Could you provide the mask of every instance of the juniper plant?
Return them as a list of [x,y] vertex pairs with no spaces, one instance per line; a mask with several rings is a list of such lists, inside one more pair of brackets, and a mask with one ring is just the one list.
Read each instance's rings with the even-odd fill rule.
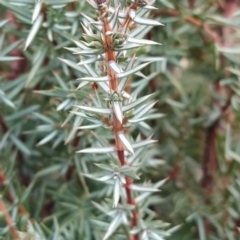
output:
[[[141,128],[145,126],[144,121],[150,119],[157,119],[163,115],[155,113],[153,107],[155,103],[152,99],[152,94],[139,98],[125,90],[126,85],[132,74],[146,78],[140,71],[150,63],[139,64],[136,57],[138,49],[146,45],[160,45],[159,43],[149,40],[141,39],[151,27],[163,25],[157,21],[143,17],[151,9],[155,9],[152,5],[153,1],[141,0],[132,0],[126,8],[122,8],[119,0],[111,2],[105,0],[87,1],[95,10],[98,16],[97,21],[83,14],[87,21],[81,24],[85,32],[83,35],[84,41],[75,41],[77,48],[71,48],[70,51],[81,56],[81,61],[77,64],[86,68],[87,75],[79,79],[80,83],[78,90],[90,82],[95,91],[83,105],[76,105],[72,113],[82,117],[92,124],[79,127],[81,129],[94,129],[93,134],[98,140],[89,148],[82,149],[77,153],[97,155],[101,153],[105,155],[101,161],[105,160],[105,163],[95,163],[101,171],[94,175],[90,173],[84,175],[90,178],[105,182],[113,186],[113,195],[111,216],[112,220],[103,239],[108,239],[122,224],[127,230],[127,237],[132,240],[147,239],[162,239],[167,236],[167,232],[158,231],[166,225],[151,218],[155,215],[146,205],[142,205],[143,200],[147,199],[151,192],[156,192],[165,180],[159,182],[152,186],[136,185],[133,181],[139,179],[142,161],[147,162],[144,158],[151,155],[148,145],[156,142],[150,137],[141,140],[141,133],[136,139],[131,135],[134,124]],[[101,205],[94,203],[96,207],[108,214]],[[99,128],[105,128],[104,135],[100,137]],[[67,59],[61,59],[67,64]]]
[[[103,38],[94,39],[90,47],[80,41],[84,29],[91,31],[99,38],[102,26],[97,3],[91,0],[95,13],[87,1],[63,0],[0,0],[0,180],[0,238],[5,240],[20,239],[63,240],[67,239],[102,240],[108,231],[113,232],[109,239],[124,240],[130,238],[130,234],[139,230],[137,238],[148,238],[142,229],[162,227],[153,219],[161,219],[176,225],[183,222],[182,228],[165,239],[171,240],[208,239],[239,239],[239,184],[240,180],[239,111],[239,23],[239,0],[183,0],[157,0],[154,4],[158,9],[142,4],[135,9],[138,17],[128,21],[134,1],[126,4],[121,0],[121,6],[113,1],[109,2],[109,20],[113,27],[113,18],[118,16],[116,32],[126,34],[121,37],[126,44],[139,44],[135,49],[127,49],[120,54],[115,48],[117,63],[124,70],[136,53],[134,67],[142,62],[160,60],[150,64],[142,70],[146,76],[139,72],[129,76],[125,85],[123,79],[117,78],[122,89],[123,96],[116,94],[110,98],[108,81],[75,80],[79,78],[99,76],[98,80],[108,75],[104,49],[97,55],[84,56],[66,51],[82,51],[82,48],[74,48],[73,40],[82,47],[95,49],[102,46]],[[135,150],[133,157],[126,148],[124,161],[130,165],[122,167],[117,155],[113,129],[112,107],[115,99],[122,98],[121,108],[136,101],[136,97],[158,91],[162,94],[155,94],[154,99],[159,100],[148,113],[149,120],[143,115],[138,123],[135,116],[147,107],[147,101],[123,113],[122,123],[127,140],[134,146],[141,138],[146,140],[154,131],[154,137],[160,142]],[[134,190],[142,182],[149,187],[146,177],[156,183],[165,177],[167,173],[170,178],[161,193],[141,193]],[[122,176],[118,204],[112,200],[115,180],[110,177],[128,167],[133,170]],[[111,145],[112,152],[101,154],[75,154],[77,150]],[[134,181],[130,189],[136,204],[128,204],[124,181],[126,174]],[[73,105],[95,108],[109,108],[111,113],[88,113],[75,106],[71,114],[69,112]],[[166,27],[146,26],[139,22],[147,17],[156,20],[159,16]],[[135,41],[145,37],[149,39],[162,42],[165,46],[143,44]],[[130,227],[134,208],[137,213],[137,227]],[[115,216],[122,210],[126,217],[122,225]],[[167,115],[159,121],[152,120],[157,112],[163,112]],[[90,119],[95,128],[83,127]],[[160,157],[167,161],[158,167]],[[167,65],[158,56],[166,57]],[[158,239],[167,234],[159,232]],[[152,8],[149,16],[146,8]],[[76,64],[80,59],[84,64]],[[118,11],[113,17],[114,9]]]
[[[138,81],[144,84],[159,73],[153,72],[147,77],[140,71],[150,63],[140,63],[146,59],[142,58],[139,50],[148,45],[161,45],[154,41],[142,39],[152,27],[162,25],[158,21],[147,18],[150,10],[156,10],[152,5],[154,1],[134,1],[126,3],[88,0],[89,5],[95,10],[96,18],[88,14],[81,13],[82,28],[85,32],[82,36],[84,40],[79,40],[80,34],[76,35],[78,24],[77,18],[80,13],[66,12],[67,20],[63,15],[63,9],[70,0],[62,0],[57,4],[52,0],[47,1],[15,0],[8,2],[0,1],[1,5],[13,10],[22,22],[33,25],[20,48],[25,50],[10,57],[6,55],[20,43],[12,43],[0,59],[7,61],[17,61],[26,56],[34,63],[29,74],[23,74],[24,68],[17,74],[9,77],[20,81],[19,87],[13,89],[13,96],[16,91],[22,92],[25,88],[36,93],[65,99],[54,110],[47,113],[48,117],[34,112],[38,110],[39,106],[31,106],[4,118],[0,118],[4,134],[1,148],[9,143],[12,148],[17,151],[17,155],[31,165],[31,156],[40,157],[39,162],[48,166],[36,173],[28,168],[31,181],[21,191],[20,197],[16,194],[11,183],[6,189],[7,194],[15,197],[10,199],[11,204],[18,201],[18,209],[24,209],[24,222],[27,226],[27,232],[12,226],[21,216],[11,219],[4,202],[0,202],[12,238],[29,239],[33,238],[38,239],[101,239],[162,239],[169,235],[172,230],[167,231],[163,230],[168,224],[159,221],[156,213],[150,207],[159,201],[159,197],[151,194],[159,191],[165,180],[152,184],[141,176],[142,172],[150,167],[155,167],[162,163],[159,159],[159,151],[151,145],[156,141],[151,138],[152,129],[145,121],[161,118],[164,115],[156,112],[153,94],[138,98],[136,97],[142,88],[142,84],[130,86],[131,80],[137,77]],[[36,221],[29,221],[27,211],[21,204],[25,204],[30,194],[37,196],[42,188],[37,187],[38,182],[48,186],[48,191],[57,199],[55,205],[56,212],[49,214],[40,227]],[[57,150],[47,154],[45,150],[31,151],[21,140],[21,135],[16,118],[30,114],[31,124],[36,124],[36,129],[25,128],[24,134],[29,134],[35,139],[28,144],[40,147],[53,141],[52,149],[56,149],[64,139],[67,145],[60,157]],[[72,193],[66,185],[66,179],[73,169],[77,169],[83,190],[76,184]],[[62,89],[43,90],[40,79],[47,85],[53,79],[44,77],[50,73],[55,78]],[[6,105],[15,108],[14,103],[6,96],[13,85],[3,87],[4,92],[0,95]],[[99,185],[104,182],[107,186],[91,192],[91,181],[86,183],[85,177],[97,181]],[[64,180],[59,192],[52,190],[56,175]],[[66,84],[63,79],[73,75],[79,77],[76,81]],[[48,132],[42,139],[36,138],[35,133]],[[71,34],[61,31],[69,29],[66,23],[72,22]],[[83,148],[75,155],[74,150],[77,145]],[[73,62],[74,56],[80,56],[80,63]],[[41,45],[36,49],[32,40],[38,41]],[[58,163],[49,167],[49,158]],[[43,201],[39,200],[37,210],[42,209]],[[7,179],[3,170],[0,174],[0,179]],[[11,36],[11,26],[5,30]],[[72,213],[72,209],[80,211],[81,214]],[[70,114],[66,114],[74,103],[73,109]],[[65,222],[66,211],[70,220]],[[80,201],[77,196],[84,192]],[[62,201],[67,208],[62,210]],[[70,47],[74,42],[77,47]],[[92,123],[87,125],[81,125],[86,122]],[[97,211],[92,209],[92,205],[96,207]],[[71,74],[67,66],[72,68]],[[68,54],[67,49],[74,54]],[[102,216],[99,211],[108,216]],[[110,217],[110,223],[105,223]],[[56,40],[52,37],[59,35]],[[70,9],[74,10],[74,3]],[[41,120],[45,124],[38,124]],[[154,58],[155,61],[163,58]],[[10,121],[7,125],[4,120]],[[65,110],[64,114],[58,112]],[[47,181],[42,180],[46,176]],[[90,158],[86,153],[91,154]],[[59,122],[63,123],[60,127]]]

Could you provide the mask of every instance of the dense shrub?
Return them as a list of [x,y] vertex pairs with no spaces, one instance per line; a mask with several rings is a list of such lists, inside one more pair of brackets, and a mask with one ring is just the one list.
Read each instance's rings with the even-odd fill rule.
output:
[[[239,240],[240,216],[239,194],[240,184],[239,107],[240,99],[239,64],[239,4],[237,0],[165,0],[128,2],[124,1],[108,1],[115,9],[110,8],[114,30],[123,33],[110,38],[117,40],[113,48],[122,53],[110,60],[112,69],[100,58],[107,55],[109,48],[91,34],[104,34],[102,11],[105,1],[46,0],[42,1],[26,0],[0,0],[0,187],[1,191],[0,208],[0,239],[101,239],[105,238],[114,239],[223,240]],[[104,76],[129,72],[128,82],[120,81],[123,92],[104,82]],[[114,143],[117,137],[116,125],[121,128],[120,145]],[[128,10],[135,7],[140,12],[135,20]],[[131,38],[146,39],[137,43],[128,39],[130,33]],[[147,119],[136,120],[142,111]],[[130,107],[121,115],[122,104]],[[124,23],[124,11],[129,21]],[[99,181],[113,179],[107,184]],[[155,93],[147,99],[141,97]],[[149,107],[150,112],[146,116],[145,110]],[[115,178],[108,178],[109,171]],[[159,140],[151,146],[153,139]],[[152,41],[163,44],[156,46]],[[83,51],[90,47],[92,52]],[[137,57],[133,66],[134,53]],[[97,151],[105,151],[101,156]],[[99,127],[102,120],[104,128]],[[98,9],[92,9],[98,3]],[[145,66],[143,62],[152,62]],[[160,186],[162,192],[156,192]],[[96,112],[96,107],[102,111]]]

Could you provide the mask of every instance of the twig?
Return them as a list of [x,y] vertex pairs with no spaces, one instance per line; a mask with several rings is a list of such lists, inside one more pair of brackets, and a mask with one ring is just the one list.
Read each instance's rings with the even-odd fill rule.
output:
[[189,4],[190,8],[194,8],[195,4],[195,0],[188,0],[189,2]]
[[1,198],[0,199],[0,212],[5,216],[5,220],[8,227],[9,227],[12,238],[15,240],[19,239],[19,236],[17,231],[14,226],[14,223],[11,217],[5,204]]
[[[0,169],[0,187],[4,187],[5,186],[4,184],[7,180],[7,176],[6,178],[4,171]],[[23,205],[18,205],[18,210],[19,214],[23,215],[28,216],[29,214],[26,209],[25,209]],[[12,203],[16,202],[15,201],[14,196],[10,190],[6,190],[7,199]]]
[[[10,54],[11,56],[15,56],[20,57],[23,59],[12,61],[10,64],[11,71],[8,73],[6,78],[9,80],[13,80],[15,79],[25,71],[27,67],[27,60],[25,59],[23,54],[21,50],[17,49],[13,49]],[[21,25],[17,22],[14,12],[10,11],[8,11],[6,15],[6,17],[9,21],[9,23],[13,25],[18,29],[20,30],[21,29]],[[16,42],[17,40],[16,36],[12,34],[10,34],[9,37],[9,42],[12,43]]]
[[[108,10],[105,8],[102,9],[99,9],[99,17],[103,24],[103,26],[102,30],[104,38],[104,42],[106,46],[106,50],[105,55],[106,62],[112,61],[117,62],[117,59],[116,54],[112,47],[113,43],[112,36],[107,35],[106,32],[110,31],[111,33],[112,29],[107,17],[105,17],[105,13],[106,14]],[[124,147],[118,136],[119,131],[120,132],[124,132],[124,129],[122,124],[117,118],[114,112],[112,113],[113,121],[113,131],[115,139],[115,144],[118,157],[119,160],[122,166],[126,165],[127,163],[124,156]],[[132,179],[128,177],[125,177],[126,181],[125,188],[127,199],[128,204],[130,204],[134,206],[132,213],[131,227],[134,228],[133,227],[137,226],[138,216],[137,210],[136,208],[136,204],[133,197],[132,191],[130,187],[132,183]],[[112,91],[117,91],[118,87],[118,82],[116,74],[107,64],[107,71],[108,75],[110,78],[109,86]],[[136,235],[130,236],[131,240],[139,240],[139,236],[138,234]],[[123,24],[122,27],[126,26],[128,27],[130,23],[127,18]],[[100,5],[103,1],[99,0]],[[133,7],[131,3],[130,7]]]
[[[186,21],[202,29],[211,39],[213,41],[220,44],[222,43],[222,41],[218,34],[215,32],[205,24],[199,19],[193,16],[187,16],[183,19]],[[155,17],[159,16],[166,15],[172,16],[179,17],[181,16],[181,13],[177,11],[172,11],[162,10],[158,10],[160,11],[155,11],[154,17],[155,15]]]
[[[213,190],[213,179],[212,174],[217,171],[218,167],[217,151],[216,146],[216,140],[217,130],[222,117],[225,111],[227,111],[231,104],[231,99],[233,92],[231,91],[225,104],[220,107],[221,113],[219,117],[206,129],[206,135],[204,155],[203,167],[204,176],[203,174],[202,185],[207,194],[211,194]],[[224,7],[223,9],[225,17],[230,17],[234,12],[237,8],[237,0],[226,0],[224,3]],[[229,28],[223,27],[221,33],[221,41],[215,41],[226,47],[231,45],[231,38],[229,41],[229,35],[231,30]],[[211,225],[208,219],[204,218],[204,225],[205,231],[208,236],[211,229]],[[225,58],[222,56],[220,56],[220,60],[223,65]],[[207,199],[206,202],[207,205],[211,204],[211,201]],[[215,90],[218,91],[218,86]],[[219,84],[219,82],[216,83]]]
[[[233,92],[231,91],[225,104],[221,108],[220,106],[221,113],[219,117],[212,124],[212,125],[207,128],[206,133],[206,137],[204,155],[203,170],[204,174],[203,178],[202,185],[206,190],[209,193],[211,193],[213,185],[212,182],[212,178],[211,173],[217,170],[217,159],[216,144],[215,142],[217,129],[220,121],[225,111],[230,107],[231,103],[231,99]],[[229,0],[231,1],[226,1],[225,4],[224,14],[226,17],[230,17],[234,12],[234,8],[236,11],[237,1],[235,0]],[[225,46],[228,45],[228,38],[225,34],[227,32],[223,32],[222,36],[223,40],[221,41],[221,45]],[[225,58],[221,58],[221,62],[223,62]],[[215,84],[219,84],[218,82]],[[217,92],[218,88],[216,88]]]
[[135,3],[131,3],[129,7],[127,8],[126,12],[127,18],[123,21],[118,30],[118,32],[120,32],[124,29],[122,28],[128,29],[130,26],[132,22],[132,18],[130,18],[129,13],[131,9],[134,10],[138,9],[137,8],[137,5]]

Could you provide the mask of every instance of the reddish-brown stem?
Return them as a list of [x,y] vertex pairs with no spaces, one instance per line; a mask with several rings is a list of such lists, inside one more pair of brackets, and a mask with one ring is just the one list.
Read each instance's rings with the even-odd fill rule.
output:
[[[0,127],[2,128],[2,132],[5,133],[8,131],[8,127],[5,122],[2,116],[0,114]],[[0,168],[0,187],[4,186],[4,184],[7,179],[3,171]],[[14,198],[12,192],[8,190],[6,193],[8,200],[12,203],[14,203]],[[18,210],[20,214],[23,214],[27,215],[27,211],[25,209],[22,205],[19,205],[18,208]]]
[[[221,44],[221,39],[217,33],[215,32],[199,19],[193,16],[186,16],[184,20],[202,29],[211,39],[213,41]],[[181,16],[181,13],[177,11],[172,10],[172,11],[163,10],[159,10],[154,13],[154,16],[159,16],[166,15],[178,17]]]
[[4,134],[5,133],[8,131],[8,127],[5,122],[2,116],[0,114],[0,125]]
[[[5,188],[5,182],[7,181],[7,177],[5,175],[4,171],[0,169],[0,186],[1,188]],[[9,202],[14,203],[15,201],[14,196],[10,190],[6,190],[6,196]],[[20,215],[24,215],[28,216],[29,215],[27,211],[24,207],[23,205],[19,205],[18,208],[18,212]]]
[[203,173],[204,173],[202,181],[202,185],[206,193],[211,194],[213,185],[212,182],[212,176],[211,174],[216,171],[217,167],[217,161],[216,144],[215,140],[216,136],[216,128],[218,124],[213,124],[213,125],[207,128],[206,133],[205,147],[204,154],[203,169]]
[[[207,128],[206,133],[205,149],[204,156],[203,168],[204,174],[203,178],[202,185],[207,193],[211,193],[212,191],[213,186],[212,181],[212,177],[211,173],[215,172],[217,169],[217,153],[215,140],[216,138],[217,129],[220,121],[223,114],[229,107],[230,106],[232,93],[230,92],[226,103],[221,108],[220,106],[221,111],[221,115],[219,117],[212,125]],[[226,17],[230,17],[233,14],[237,7],[237,0],[226,0],[225,3],[224,14]],[[229,28],[224,28],[223,26],[223,29],[221,37],[222,37],[221,41],[220,41],[222,46],[227,46],[231,45],[231,44],[228,39],[229,39]],[[218,81],[215,85],[215,92],[219,92],[223,91],[222,87],[220,87]],[[221,58],[221,63],[224,63],[224,58]]]
[[[130,188],[132,184],[132,179],[128,177],[125,177],[126,182],[125,187],[125,189],[127,197],[127,203],[131,205],[135,206],[135,207],[132,211],[131,227],[134,228],[136,225],[137,227],[138,219],[138,214],[136,209],[136,203],[133,197],[131,188]],[[125,158],[124,156],[124,152],[122,149],[121,151],[117,151],[118,157],[120,161],[122,166],[126,164]],[[132,235],[130,240],[139,240],[139,235],[134,235],[133,237]]]
[[[238,8],[238,1],[236,0],[226,0],[224,3],[224,7],[223,12],[224,10],[224,16],[227,18],[231,18],[231,17]],[[231,36],[234,30],[228,27],[224,27],[222,28],[223,46],[226,47],[230,47],[233,43],[233,38],[229,37],[230,36]]]
[[[211,194],[213,189],[213,185],[212,181],[213,181],[212,177],[212,173],[214,173],[217,169],[217,158],[216,139],[217,129],[219,125],[219,123],[223,115],[228,109],[231,104],[231,102],[232,92],[230,92],[227,100],[225,104],[224,105],[220,107],[221,113],[218,119],[215,120],[212,125],[207,128],[206,131],[205,149],[204,152],[203,171],[204,173],[202,181],[202,185],[206,192],[206,193]],[[222,90],[217,90],[220,91]]]
[[5,219],[6,223],[10,230],[10,232],[12,239],[16,240],[20,238],[19,237],[17,230],[15,229],[13,221],[11,217],[5,204],[1,198],[0,199],[0,211],[5,217]]
[[[204,176],[203,174],[202,185],[204,190],[208,195],[212,194],[214,188],[213,177],[214,172],[216,172],[218,167],[217,151],[216,146],[216,137],[219,124],[224,113],[230,107],[231,101],[232,91],[228,95],[228,99],[224,105],[220,107],[221,113],[218,119],[209,126],[206,130],[206,135],[204,155],[203,168]],[[229,35],[231,35],[232,29],[226,27],[222,27],[221,32],[219,36],[220,39],[219,44],[225,47],[232,45],[232,41]],[[231,17],[237,8],[237,0],[226,0],[224,6],[224,17]],[[211,229],[211,225],[208,219],[205,219],[204,224],[206,235],[208,236]],[[223,87],[219,86],[218,81],[215,85],[215,91],[220,92],[224,91]],[[220,56],[220,61],[223,65],[225,61],[224,56]],[[206,204],[211,204],[211,200],[206,198]]]
[[[108,9],[101,9],[103,10],[99,10],[99,17],[103,24],[102,33],[103,33],[105,52],[106,65],[107,73],[110,78],[109,86],[110,86],[111,91],[117,91],[118,89],[118,82],[116,74],[113,70],[109,67],[108,62],[111,61],[117,62],[116,54],[112,47],[113,45],[112,36],[106,35],[106,32],[110,31],[111,33],[112,29],[108,21],[107,17],[103,16],[107,13]],[[122,166],[126,165],[127,163],[124,156],[124,147],[118,136],[118,132],[123,132],[124,130],[122,123],[118,120],[116,116],[113,111],[112,115],[113,121],[113,131],[115,139],[115,145],[118,157],[119,160]],[[130,187],[132,184],[132,179],[128,177],[124,178],[126,179],[125,189],[127,197],[127,203],[133,205],[134,207],[132,211],[131,227],[134,228],[133,227],[137,226],[138,219],[138,215],[136,207],[136,204]],[[139,240],[139,235],[137,234],[138,235],[130,236],[130,240]],[[127,21],[121,26],[129,26],[129,21]]]
[[[239,1],[237,0],[226,0],[223,2],[223,6],[224,16],[227,18],[231,18],[238,9],[239,5]],[[234,30],[230,28],[224,27],[222,32],[223,34],[223,46],[226,47],[231,47],[233,44],[234,39],[228,36],[231,36]],[[240,223],[240,218],[239,218],[235,220],[234,232],[236,237],[239,237],[240,233],[239,229]],[[231,98],[229,98],[228,106],[227,103],[225,109],[222,110],[225,111],[226,111],[230,105],[230,102]],[[223,60],[224,62],[224,59]]]
[[[132,20],[129,15],[129,11],[132,10],[130,9],[137,10],[137,4],[135,3],[131,3],[127,9],[126,11],[126,15],[128,16],[122,23],[118,29],[118,32],[120,32],[124,29],[122,28],[129,29],[132,22]],[[129,77],[125,90],[128,93],[132,92],[131,91],[131,79],[132,81],[131,77]]]
[[[119,28],[118,31],[119,32],[121,32],[124,27],[127,29],[128,28],[129,28],[132,22],[132,19],[129,17],[127,17],[122,23]],[[132,2],[128,8],[127,8],[126,12],[127,16],[129,16],[129,12],[131,9],[136,10],[137,10],[137,4],[133,3]]]
[[70,7],[72,11],[76,10],[76,2],[72,2],[70,5]]
[[[23,59],[13,61],[8,65],[10,65],[10,69],[9,73],[6,74],[6,79],[11,80],[13,80],[19,77],[26,70],[27,66],[27,60],[25,59],[23,54],[21,50],[17,49],[13,49],[10,53],[11,56],[15,56],[20,57]],[[15,15],[13,11],[9,11],[6,13],[6,17],[9,21],[9,23],[19,30],[21,30],[22,26],[18,23]],[[6,123],[4,121],[3,117],[0,116],[0,125],[2,128],[4,133],[8,131],[8,127]],[[19,169],[19,173],[21,177],[22,182],[26,185],[29,183],[28,179],[25,175],[21,170],[21,167]],[[22,153],[18,150],[17,151],[17,158],[20,166],[23,164],[21,164],[23,161],[23,157]],[[9,42],[12,43],[16,42],[18,40],[16,36],[14,34],[10,34],[9,37]]]
[[225,0],[224,5],[224,15],[227,17],[231,17],[237,9],[238,7],[238,1],[236,0]]
[[[21,57],[23,59],[13,61],[9,63],[11,70],[7,74],[6,78],[9,80],[12,80],[16,78],[23,72],[24,72],[27,66],[27,62],[23,55],[21,50],[17,49],[15,49],[11,51],[10,55],[13,56]],[[6,17],[9,21],[9,23],[15,27],[20,30],[21,29],[21,25],[18,23],[17,23],[15,14],[11,11],[9,11],[6,13]],[[10,34],[9,37],[9,42],[12,43],[16,42],[18,40],[16,36],[12,34]]]
[[189,4],[190,8],[194,8],[195,2],[195,0],[189,0]]

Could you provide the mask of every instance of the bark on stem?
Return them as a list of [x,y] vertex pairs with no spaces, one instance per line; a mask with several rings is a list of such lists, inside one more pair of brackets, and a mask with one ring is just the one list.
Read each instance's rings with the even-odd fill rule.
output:
[[[193,16],[186,16],[184,20],[202,29],[211,39],[213,41],[217,43],[221,44],[221,40],[222,41],[218,34],[215,32],[207,25],[200,19],[197,18]],[[168,11],[166,10],[159,10],[154,12],[154,17],[158,17],[164,15],[174,16],[177,17],[181,16],[181,13],[177,11],[173,10]]]
[[[218,119],[210,126],[206,130],[206,135],[204,155],[203,168],[204,176],[203,174],[202,185],[207,195],[210,196],[214,189],[214,182],[213,175],[218,169],[218,163],[216,143],[216,138],[218,130],[219,125],[222,117],[225,111],[230,107],[231,103],[232,91],[230,91],[228,98],[225,104],[220,109],[221,113]],[[227,27],[222,27],[220,36],[218,37],[221,41],[216,41],[219,45],[225,47],[229,47],[233,44],[232,39],[228,37],[230,36],[233,30]],[[233,15],[237,8],[237,0],[226,0],[224,3],[224,11],[223,13],[226,18],[230,18]],[[205,219],[204,224],[206,235],[208,237],[210,233],[211,229],[211,225],[208,219]],[[225,61],[225,56],[220,56],[220,61],[223,66]],[[217,81],[215,89],[216,92],[221,92],[221,87],[220,90]],[[209,205],[212,204],[211,199],[207,199],[205,204]]]
[[6,223],[10,230],[10,232],[12,239],[16,240],[19,239],[19,236],[17,231],[14,226],[14,223],[11,217],[5,204],[1,198],[0,199],[0,213],[2,213],[5,217],[5,219]]
[[[109,66],[108,62],[111,61],[117,62],[116,54],[112,47],[113,46],[112,37],[113,36],[107,35],[106,36],[106,32],[112,32],[112,29],[108,21],[107,17],[108,9],[104,8],[99,10],[99,17],[103,24],[102,32],[104,40],[105,48],[105,56],[107,73],[110,78],[109,86],[111,91],[117,91],[118,89],[118,80],[116,74]],[[122,124],[117,118],[113,111],[112,115],[113,121],[113,131],[115,139],[115,144],[118,157],[119,160],[122,166],[127,164],[127,163],[124,156],[124,147],[118,136],[118,133],[123,131],[124,130]],[[132,179],[128,177],[125,177],[126,180],[125,189],[127,197],[127,203],[133,205],[134,207],[132,211],[131,227],[134,228],[133,227],[137,226],[138,215],[136,207],[136,204],[131,190],[130,187],[132,183]],[[140,240],[139,235],[131,235],[129,240]],[[128,22],[125,23],[128,24]]]
[[118,30],[118,32],[122,32],[123,28],[125,27],[127,29],[129,28],[131,23],[132,23],[132,19],[129,17],[129,13],[131,9],[136,10],[137,10],[137,4],[135,3],[131,3],[129,7],[127,8],[126,13],[128,17],[124,20]]
[[195,4],[195,0],[189,0],[189,4],[190,8],[194,8]]

